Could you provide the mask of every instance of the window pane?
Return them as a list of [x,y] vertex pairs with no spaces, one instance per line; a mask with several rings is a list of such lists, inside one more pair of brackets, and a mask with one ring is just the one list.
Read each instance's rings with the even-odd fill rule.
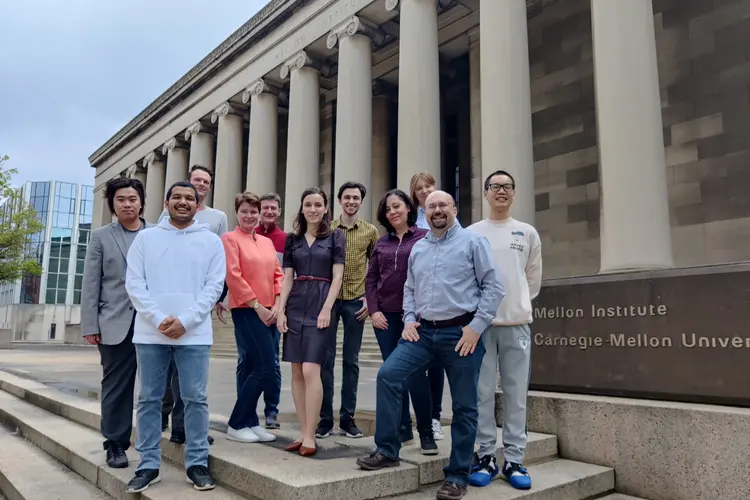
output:
[[61,256],[64,257],[69,257],[70,255],[70,244],[68,243],[63,243],[61,246]]
[[74,304],[81,304],[81,292],[79,291],[75,291],[74,294]]
[[52,304],[56,303],[56,290],[52,289],[48,289],[46,293],[46,298],[45,302],[48,304]]
[[74,288],[77,290],[81,290],[82,288],[82,284],[83,276],[81,275],[76,275],[74,281]]
[[60,268],[59,273],[64,274],[68,272],[68,267],[69,261],[68,263],[68,258],[61,258],[60,261]]
[[77,261],[76,274],[83,274],[85,260],[81,258],[80,257]]
[[58,275],[54,273],[50,273],[48,274],[47,287],[48,289],[53,288],[57,288],[58,276]]
[[58,290],[57,293],[57,304],[65,304],[66,298],[66,290]]
[[58,270],[58,259],[50,257],[49,262],[48,271],[51,272],[57,272]]

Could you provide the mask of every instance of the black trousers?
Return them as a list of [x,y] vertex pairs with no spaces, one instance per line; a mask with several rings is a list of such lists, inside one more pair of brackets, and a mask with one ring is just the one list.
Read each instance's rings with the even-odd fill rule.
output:
[[115,443],[125,449],[129,449],[133,423],[134,389],[137,367],[137,361],[135,348],[132,342],[133,336],[133,321],[126,337],[119,345],[98,345],[103,373],[101,388],[101,418],[100,429],[105,439],[104,448],[108,450],[110,443]]

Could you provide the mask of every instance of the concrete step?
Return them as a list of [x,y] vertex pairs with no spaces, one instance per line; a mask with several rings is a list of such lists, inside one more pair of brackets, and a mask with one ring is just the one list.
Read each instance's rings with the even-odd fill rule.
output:
[[[533,482],[531,490],[515,490],[505,481],[497,478],[489,486],[482,488],[471,488],[468,497],[474,500],[509,500],[513,499],[534,500],[579,500],[595,498],[614,489],[615,474],[613,469],[605,467],[562,459],[556,459],[551,461],[529,466],[528,470]],[[439,483],[422,488],[417,492],[397,497],[402,500],[432,500],[440,486]]]
[[[99,432],[56,415],[5,392],[0,392],[0,419],[7,425],[16,426],[24,437],[70,470],[81,476],[91,484],[118,500],[130,499],[134,497],[125,492],[127,483],[134,473],[138,458],[134,451],[128,450],[131,466],[125,469],[112,469],[106,466],[101,436]],[[186,483],[184,470],[163,461],[160,468],[162,482],[140,493],[140,498],[151,500],[192,500],[205,499],[205,493],[196,491]],[[240,500],[242,497],[219,486],[211,493],[211,497],[223,500]],[[92,497],[80,496],[87,499]]]
[[646,500],[641,498],[627,495],[619,493],[614,493],[607,495],[598,499],[599,500]]
[[0,484],[0,490],[6,500],[112,500],[111,496],[100,490],[75,473],[68,469],[18,434],[10,432],[4,428],[0,427]]

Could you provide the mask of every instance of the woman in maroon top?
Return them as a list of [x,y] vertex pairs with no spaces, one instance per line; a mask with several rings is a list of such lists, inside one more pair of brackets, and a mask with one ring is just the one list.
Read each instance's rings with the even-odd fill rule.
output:
[[[377,219],[388,233],[377,240],[371,256],[366,279],[366,300],[383,360],[387,359],[397,346],[404,328],[403,317],[403,291],[407,276],[408,259],[413,246],[426,235],[427,230],[416,227],[417,206],[405,192],[394,188],[384,196],[378,206]],[[400,435],[401,443],[413,439],[412,423],[409,407],[409,393],[413,401],[422,451],[426,455],[433,455],[439,453],[433,434],[431,418],[431,399],[429,382],[425,371],[414,376],[403,393]]]

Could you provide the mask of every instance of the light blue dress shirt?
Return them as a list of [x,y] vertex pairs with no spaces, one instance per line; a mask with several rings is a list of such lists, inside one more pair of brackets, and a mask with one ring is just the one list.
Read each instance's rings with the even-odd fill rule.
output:
[[475,311],[475,316],[469,325],[474,331],[481,335],[490,324],[505,293],[495,266],[489,243],[485,236],[466,230],[457,222],[438,239],[430,232],[414,246],[409,257],[403,304],[405,323],[416,322],[421,318],[434,321],[448,320]]

